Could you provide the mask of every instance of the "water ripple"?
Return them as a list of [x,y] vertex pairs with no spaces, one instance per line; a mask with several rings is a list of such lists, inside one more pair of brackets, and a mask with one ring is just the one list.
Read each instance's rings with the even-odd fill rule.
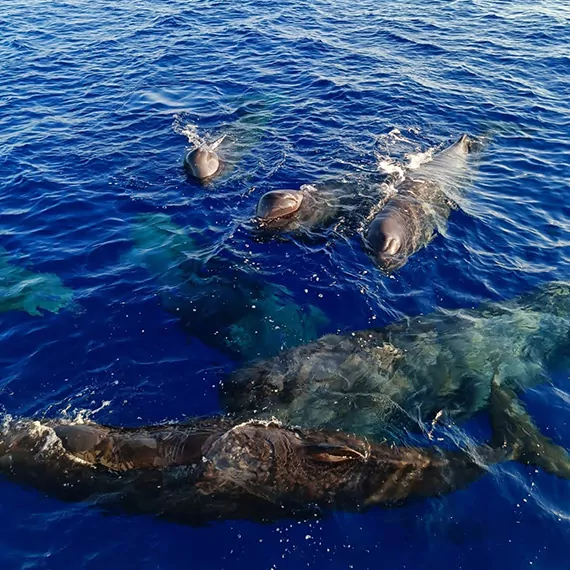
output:
[[[220,3],[214,0],[123,3],[33,0],[6,4],[0,24],[0,157],[4,183],[0,197],[0,246],[9,253],[10,265],[37,275],[57,275],[62,300],[72,290],[73,306],[37,318],[20,309],[1,313],[2,368],[0,404],[9,414],[55,414],[93,409],[98,420],[131,425],[217,411],[217,382],[235,365],[222,354],[184,336],[178,322],[162,309],[153,278],[121,261],[132,246],[129,230],[139,214],[163,212],[194,232],[213,257],[221,254],[261,279],[286,285],[299,303],[310,303],[328,315],[330,332],[380,325],[439,307],[472,307],[487,299],[507,299],[540,283],[570,276],[570,209],[567,204],[570,118],[569,77],[570,10],[565,3],[474,0],[375,3],[346,1]],[[142,519],[130,520],[127,535],[121,518],[105,518],[80,506],[62,506],[2,482],[2,512],[11,523],[3,535],[0,559],[5,568],[114,568],[136,566],[171,568],[187,565],[190,550],[196,565],[219,567],[376,567],[380,555],[390,567],[469,568],[562,567],[569,532],[566,483],[511,463],[465,491],[422,506],[365,515],[342,515],[322,523],[260,527],[230,523],[193,531]],[[395,275],[387,277],[372,267],[358,236],[325,232],[323,239],[253,240],[250,228],[256,201],[268,190],[366,174],[407,167],[414,157],[427,156],[463,132],[486,137],[474,180],[448,228]],[[207,141],[227,133],[227,171],[204,187],[187,178],[181,164],[189,142],[180,132],[191,127]],[[557,379],[540,406],[530,394],[536,416],[569,448],[567,378]]]

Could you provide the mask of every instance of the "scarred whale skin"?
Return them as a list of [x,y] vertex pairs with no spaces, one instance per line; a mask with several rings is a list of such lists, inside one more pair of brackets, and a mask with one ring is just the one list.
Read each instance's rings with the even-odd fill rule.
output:
[[194,420],[188,423],[136,428],[115,428],[95,424],[53,420],[6,420],[0,436],[0,472],[7,477],[68,501],[86,501],[105,510],[157,515],[180,523],[201,524],[218,519],[247,519],[261,521],[287,517],[303,517],[335,509],[362,510],[375,505],[394,505],[404,500],[442,494],[464,487],[484,473],[486,464],[510,458],[505,451],[482,446],[472,454],[462,451],[445,451],[433,448],[391,447],[342,433],[289,428],[275,422],[251,421],[241,422],[221,417]]

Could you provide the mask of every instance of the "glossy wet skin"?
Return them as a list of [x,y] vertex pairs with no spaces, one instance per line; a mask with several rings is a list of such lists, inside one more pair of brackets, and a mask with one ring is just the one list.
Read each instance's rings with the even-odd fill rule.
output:
[[386,272],[390,272],[400,268],[407,263],[409,252],[407,246],[409,239],[408,239],[405,221],[402,216],[398,215],[398,211],[390,208],[385,211],[380,213],[371,223],[365,236],[365,244],[377,265]]
[[185,168],[191,175],[199,180],[204,181],[212,178],[220,171],[221,163],[217,153],[205,147],[201,147],[191,151],[185,156],[184,163]]
[[437,154],[430,163],[421,166],[417,172],[406,178],[397,186],[398,194],[389,201],[373,220],[364,237],[365,246],[376,264],[387,273],[397,270],[406,264],[409,258],[432,240],[441,224],[445,224],[450,214],[451,204],[447,192],[457,193],[465,183],[468,167],[466,159],[471,147],[471,140],[464,134],[457,142]]
[[122,506],[129,512],[156,514],[181,522],[197,523],[222,518],[244,518],[252,520],[267,520],[316,512],[315,505],[323,509],[339,508],[357,510],[374,505],[391,504],[413,496],[439,495],[465,485],[480,476],[485,471],[462,451],[449,452],[426,448],[396,447],[369,442],[365,439],[341,433],[287,427],[275,422],[252,421],[238,422],[219,417],[192,420],[188,423],[136,428],[116,428],[94,424],[78,425],[71,422],[18,420],[6,425],[0,437],[0,473],[68,500],[92,500],[115,509]]
[[[445,417],[454,421],[464,421],[485,410],[492,411],[491,397],[495,383],[513,401],[512,413],[519,423],[518,433],[539,443],[545,439],[514,393],[546,382],[567,368],[570,355],[570,283],[554,282],[507,302],[486,303],[477,309],[450,311],[443,310],[402,320],[381,328],[325,336],[315,342],[282,351],[277,357],[256,362],[235,371],[222,382],[220,395],[223,408],[235,414],[256,414],[311,428],[340,430],[400,442],[406,440],[410,431],[421,431],[444,410]],[[560,461],[556,469],[570,475],[570,465],[566,452],[543,442],[532,453],[540,449]],[[542,468],[553,469],[539,459]]]
[[276,190],[264,194],[260,199],[257,205],[256,214],[256,218],[260,226],[264,228],[278,229],[285,228],[290,225],[291,221],[297,218],[305,197],[303,191],[299,190]]

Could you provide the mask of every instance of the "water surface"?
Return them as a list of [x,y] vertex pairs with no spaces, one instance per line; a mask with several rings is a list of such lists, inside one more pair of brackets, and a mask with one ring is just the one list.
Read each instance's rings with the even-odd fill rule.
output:
[[[18,0],[4,4],[0,27],[0,163],[3,175],[0,197],[0,242],[14,266],[61,279],[61,286],[75,291],[73,307],[39,317],[21,310],[1,313],[1,407],[12,415],[87,414],[99,422],[133,425],[216,412],[218,380],[235,365],[225,355],[184,335],[175,318],[160,308],[155,283],[144,270],[127,262],[131,225],[140,213],[167,213],[179,226],[192,227],[202,242],[263,278],[287,286],[299,300],[320,308],[329,318],[328,332],[376,326],[436,308],[474,307],[481,301],[506,299],[546,281],[570,278],[570,209],[568,205],[570,110],[570,8],[563,3],[483,0],[358,2],[242,1],[51,2]],[[512,463],[498,468],[465,491],[399,509],[338,515],[323,521],[261,525],[227,522],[196,530],[141,517],[109,517],[80,505],[67,505],[6,482],[0,482],[0,514],[5,522],[0,550],[1,568],[320,568],[559,568],[567,567],[569,483]],[[309,244],[294,241],[254,242],[246,226],[259,197],[268,190],[403,165],[452,141],[463,132],[488,138],[474,182],[446,231],[391,278],[373,269],[356,235]],[[205,189],[187,179],[181,165],[188,138],[180,132],[193,129],[211,140],[227,132],[238,142],[234,167]],[[566,374],[525,394],[525,402],[541,427],[558,442],[570,447],[570,397]],[[465,428],[484,438],[485,418]]]

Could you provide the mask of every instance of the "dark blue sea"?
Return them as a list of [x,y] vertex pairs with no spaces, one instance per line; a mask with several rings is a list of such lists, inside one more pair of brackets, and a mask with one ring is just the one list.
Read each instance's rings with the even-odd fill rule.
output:
[[[97,422],[132,426],[218,413],[218,383],[237,364],[225,354],[188,334],[160,302],[156,280],[132,261],[132,224],[143,215],[164,214],[225,263],[237,265],[253,278],[286,286],[298,303],[309,303],[326,315],[325,333],[385,325],[401,317],[446,308],[472,308],[484,301],[509,299],[547,281],[570,279],[570,5],[552,0],[410,0],[220,1],[141,0],[134,2],[15,0],[3,3],[0,19],[0,224],[4,288],[11,291],[13,307],[0,313],[0,405],[3,413],[16,417],[88,417]],[[570,483],[533,468],[511,463],[456,493],[391,509],[376,509],[363,514],[337,513],[321,520],[264,524],[228,521],[196,528],[142,516],[108,515],[82,504],[67,504],[11,482],[0,481],[0,568],[5,569],[329,569],[570,569]],[[249,226],[257,200],[265,191],[404,165],[453,141],[464,132],[486,139],[475,176],[459,208],[452,212],[447,230],[390,277],[372,266],[356,234],[323,241],[253,239]],[[570,448],[570,389],[568,372],[528,392],[522,398],[541,428],[557,442]],[[231,132],[239,151],[233,167],[205,187],[189,179],[181,164],[193,136],[211,140]],[[38,291],[36,300],[17,302],[18,276]]]

